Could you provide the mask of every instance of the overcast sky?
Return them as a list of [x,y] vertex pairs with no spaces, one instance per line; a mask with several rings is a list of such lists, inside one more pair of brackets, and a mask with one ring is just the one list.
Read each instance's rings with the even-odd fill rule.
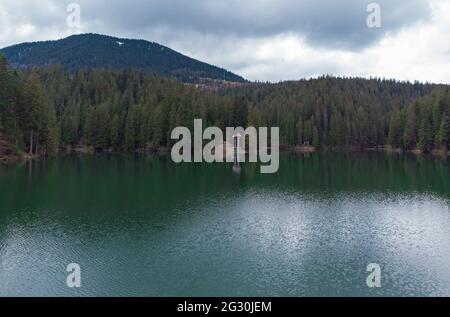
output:
[[[130,38],[137,38],[157,42],[197,59],[226,68],[250,80],[273,81],[315,77],[324,74],[342,76],[383,77],[400,79],[450,83],[450,0],[214,0],[83,0],[75,1],[53,0],[0,0],[0,48],[27,41],[58,39],[73,34],[90,32]],[[78,3],[81,8],[81,25],[77,28],[69,28],[66,22],[68,14],[65,9],[69,3]],[[366,21],[368,16],[367,4],[377,2],[381,8],[381,28],[369,28]]]

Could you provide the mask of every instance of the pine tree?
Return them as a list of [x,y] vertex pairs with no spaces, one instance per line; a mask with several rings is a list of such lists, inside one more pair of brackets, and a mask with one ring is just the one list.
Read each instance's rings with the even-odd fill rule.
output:
[[291,111],[287,116],[286,121],[284,127],[283,136],[288,145],[289,144],[292,145],[296,143],[296,128],[294,116]]
[[303,122],[302,117],[299,117],[297,124],[297,144],[302,145],[304,141],[303,136]]
[[164,133],[165,135],[164,128],[164,122],[163,105],[159,104],[156,108],[154,112],[153,118],[153,130],[152,132],[153,138],[152,138],[154,146],[159,146],[163,143]]
[[412,149],[416,147],[417,143],[417,134],[418,132],[417,123],[416,108],[414,104],[413,106],[409,107],[407,111],[403,138],[404,140],[404,145],[406,149]]
[[304,127],[304,133],[303,131],[304,139],[304,145],[310,145],[312,144],[313,134],[313,128],[311,120],[309,120],[305,122]]
[[138,130],[137,117],[137,106],[131,106],[131,108],[129,109],[126,121],[125,132],[125,147],[126,151],[131,152],[133,152],[136,148],[136,135]]
[[444,114],[442,118],[441,122],[437,136],[435,145],[438,147],[448,148],[449,143],[450,139],[450,121],[447,114]]
[[109,113],[106,105],[103,104],[96,107],[91,108],[89,116],[88,130],[89,132],[89,142],[95,149],[100,150],[104,150],[108,148],[110,144],[111,128],[110,123],[111,125]]
[[430,112],[428,111],[428,107],[423,110],[421,125],[419,131],[419,140],[418,145],[419,149],[425,152],[429,152],[432,148],[433,143],[433,139],[432,120]]
[[114,149],[116,149],[119,147],[120,141],[120,119],[118,115],[116,114],[115,114],[112,121],[111,126],[111,144]]
[[401,115],[400,111],[396,110],[393,114],[390,122],[388,138],[388,144],[395,148],[397,148],[401,146],[401,128],[402,130],[401,123]]
[[29,140],[28,145],[30,154],[52,154],[57,150],[56,127],[56,121],[54,109],[45,95],[44,87],[37,74],[34,70],[28,77],[24,86],[24,110],[23,125],[29,136]]
[[61,125],[62,132],[61,135],[63,143],[67,144],[72,146],[77,144],[79,139],[80,119],[80,105],[72,105],[66,108],[62,116]]
[[312,136],[312,144],[314,147],[318,147],[320,144],[319,132],[317,126],[315,126],[313,127]]
[[236,127],[246,127],[247,125],[248,115],[249,109],[248,102],[243,98],[239,98],[234,101],[233,108],[233,126]]
[[264,126],[264,124],[261,112],[257,106],[251,106],[249,110],[248,123],[249,126],[252,126],[258,128],[262,126]]
[[0,129],[4,130],[6,134],[10,136],[14,139],[17,139],[18,129],[17,115],[16,92],[13,75],[10,73],[6,59],[0,53]]
[[6,120],[6,114],[8,111],[9,105],[8,96],[9,76],[7,64],[6,59],[2,56],[4,55],[0,54],[0,129],[4,129],[5,125],[4,120]]

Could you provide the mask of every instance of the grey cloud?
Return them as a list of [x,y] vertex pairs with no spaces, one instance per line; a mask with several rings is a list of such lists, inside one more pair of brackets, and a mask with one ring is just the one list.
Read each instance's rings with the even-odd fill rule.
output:
[[[100,0],[96,1],[80,0],[84,19],[107,27],[137,34],[141,29],[158,28],[169,28],[174,32],[183,33],[187,31],[209,35],[222,36],[265,37],[283,33],[294,33],[304,37],[313,46],[354,50],[366,47],[379,39],[388,32],[394,32],[415,22],[429,19],[431,11],[426,0],[380,0],[376,1],[366,0],[357,1],[353,0],[255,0],[251,1],[233,0],[153,0],[149,1],[131,0],[111,4],[111,0]],[[371,29],[366,26],[367,4],[372,2],[380,3],[382,10],[382,29]]]

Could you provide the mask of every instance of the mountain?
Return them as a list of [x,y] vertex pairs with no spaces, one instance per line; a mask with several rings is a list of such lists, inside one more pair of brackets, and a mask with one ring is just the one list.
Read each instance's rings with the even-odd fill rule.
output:
[[67,71],[73,71],[83,68],[106,68],[123,69],[127,68],[174,77],[182,82],[200,84],[222,81],[241,83],[245,81],[242,77],[226,70],[188,57],[160,44],[143,40],[123,39],[97,34],[81,34],[54,41],[35,42],[18,44],[0,50],[5,56],[11,65],[16,68],[35,66],[62,65]]

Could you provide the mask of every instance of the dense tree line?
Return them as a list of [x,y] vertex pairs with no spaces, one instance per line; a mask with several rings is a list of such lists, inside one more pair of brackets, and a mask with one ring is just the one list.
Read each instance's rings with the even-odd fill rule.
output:
[[402,109],[396,109],[391,117],[388,138],[388,143],[396,148],[403,148],[407,150],[418,149],[428,152],[434,149],[448,149],[450,144],[450,88],[436,89],[433,93],[413,101],[406,107]]
[[245,102],[237,101],[233,98],[220,96],[167,78],[131,70],[80,70],[75,73],[66,72],[60,67],[38,69],[39,75],[53,104],[58,119],[60,147],[84,145],[92,146],[98,150],[128,151],[145,150],[169,146],[174,142],[171,138],[171,131],[178,126],[193,128],[194,118],[202,118],[205,126],[216,126],[223,127],[246,124],[247,106]]
[[221,94],[244,98],[250,104],[249,125],[280,126],[280,143],[288,145],[308,145],[328,147],[370,147],[388,144],[389,126],[393,117],[415,99],[427,95],[440,86],[427,84],[399,82],[393,80],[345,78],[338,78],[326,76],[322,78],[274,84],[266,84],[262,83],[243,86],[237,89],[224,90]]
[[97,150],[124,151],[148,150],[172,145],[174,141],[170,137],[172,129],[177,126],[192,127],[194,118],[202,118],[205,126],[279,126],[282,145],[310,145],[318,147],[368,147],[390,145],[396,148],[429,150],[448,147],[450,140],[450,94],[448,86],[401,82],[389,80],[322,77],[315,79],[273,84],[255,83],[217,92],[203,90],[164,77],[131,70],[96,70],[90,69],[67,72],[62,67],[50,67],[17,72],[9,69],[4,58],[0,57],[0,129],[19,148],[32,154],[52,154],[59,148],[91,146]]

